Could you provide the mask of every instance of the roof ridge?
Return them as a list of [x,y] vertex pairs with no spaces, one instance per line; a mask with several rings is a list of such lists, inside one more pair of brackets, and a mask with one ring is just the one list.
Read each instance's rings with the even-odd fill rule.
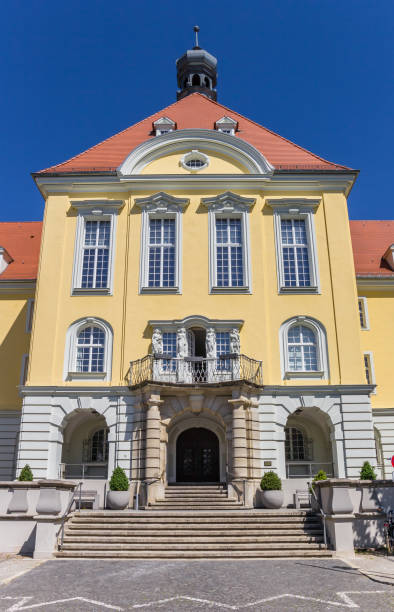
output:
[[122,130],[99,142],[76,155],[72,156],[64,161],[49,167],[38,171],[38,173],[44,172],[48,170],[54,169],[67,163],[91,151],[114,138],[122,134],[148,120],[160,112],[165,111],[170,108],[179,102],[178,100],[170,105],[160,110],[155,112],[148,116]]
[[[264,130],[286,142],[308,153],[318,159],[326,163],[339,167],[346,169],[351,169],[346,166],[339,164],[334,163],[314,153],[292,141],[288,139],[268,128],[260,124],[256,121],[245,116],[238,112],[233,110],[228,107],[217,102],[211,99],[205,98],[210,102],[233,113],[234,114]],[[196,92],[196,93],[190,95],[196,95],[204,97],[203,94]]]

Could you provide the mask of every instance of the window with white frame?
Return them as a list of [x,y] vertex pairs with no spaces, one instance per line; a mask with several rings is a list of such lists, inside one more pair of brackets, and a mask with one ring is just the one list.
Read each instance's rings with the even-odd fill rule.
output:
[[289,371],[295,372],[299,371],[302,372],[317,371],[318,367],[317,354],[317,347],[316,336],[313,330],[303,325],[295,325],[288,330],[288,357]]
[[165,218],[161,219],[155,218],[150,218],[149,222],[148,269],[148,287],[175,287],[175,277],[176,273],[175,268],[176,244],[175,219],[171,218]]
[[77,338],[76,368],[76,372],[84,372],[95,373],[104,371],[105,332],[99,327],[90,326],[84,328],[78,333]]
[[362,330],[369,330],[369,319],[368,315],[367,298],[365,297],[359,297],[358,300],[359,317],[360,321],[360,326]]
[[88,317],[88,318],[77,321],[71,325],[67,333],[66,342],[64,372],[64,379],[69,380],[78,379],[87,380],[92,378],[107,381],[111,379],[112,354],[112,341],[113,335],[112,330],[109,324],[101,319],[94,317]]
[[209,231],[210,275],[210,293],[235,293],[240,292],[251,293],[251,285],[249,227],[249,210],[256,200],[248,198],[243,198],[229,191],[214,198],[203,198],[202,203],[208,207]]
[[[374,385],[376,384],[374,367],[373,355],[371,351],[366,351],[368,352],[364,352],[364,365],[365,375],[366,381],[368,385]],[[375,390],[373,393],[377,392]]]
[[216,332],[216,346],[217,366],[216,366],[218,370],[229,370],[231,366],[231,362],[230,359],[224,359],[220,357],[227,355],[231,352],[230,347],[230,332]]
[[326,334],[322,325],[314,319],[301,316],[289,320],[282,325],[280,330],[281,342],[281,361],[283,378],[328,378],[328,359],[326,338]]
[[242,222],[240,218],[224,218],[220,217],[216,219],[216,282],[218,287],[240,287],[244,286],[243,246],[242,241]]
[[95,463],[105,463],[108,459],[108,433],[109,431],[106,427],[97,431],[89,438],[83,442],[83,458],[84,462]]
[[165,117],[161,117],[153,123],[153,128],[156,136],[158,136],[172,132],[175,128],[175,122],[170,119],[171,118]]
[[163,354],[168,358],[163,360],[163,365],[162,363],[163,370],[168,371],[176,371],[176,363],[175,359],[177,356],[177,336],[176,332],[163,332],[162,336],[163,344]]
[[150,197],[138,199],[134,202],[142,209],[141,241],[140,293],[157,293],[161,292],[176,293],[181,293],[182,215],[183,208],[188,204],[188,200],[174,197],[161,192]]
[[72,202],[73,207],[78,209],[77,228],[74,261],[73,279],[72,290],[73,294],[84,293],[112,293],[115,232],[118,209],[122,206],[124,202],[104,201],[87,201],[79,202]]
[[314,224],[314,212],[319,200],[297,200],[293,203],[287,200],[268,200],[268,204],[274,209],[274,222],[277,257],[278,281],[278,288],[280,292],[319,292],[318,266]]

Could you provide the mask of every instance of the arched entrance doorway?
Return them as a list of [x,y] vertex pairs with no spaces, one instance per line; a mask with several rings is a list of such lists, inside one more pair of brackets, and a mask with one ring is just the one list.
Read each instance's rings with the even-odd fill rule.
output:
[[176,478],[177,482],[217,482],[220,480],[219,475],[219,441],[217,436],[210,430],[203,428],[190,428],[181,433],[177,439],[176,450]]

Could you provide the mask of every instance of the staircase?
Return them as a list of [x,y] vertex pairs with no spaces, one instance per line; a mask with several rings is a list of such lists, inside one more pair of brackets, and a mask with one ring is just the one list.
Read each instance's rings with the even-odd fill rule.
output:
[[231,501],[223,499],[223,495],[215,493],[221,499],[204,501],[198,498],[198,509],[192,507],[194,500],[189,497],[184,501],[181,496],[175,499],[169,499],[165,510],[133,511],[80,511],[73,514],[66,525],[64,541],[56,556],[63,558],[200,559],[314,557],[329,557],[333,554],[324,546],[322,528],[319,518],[310,512],[298,510],[269,511],[265,510],[233,509]]
[[147,507],[150,510],[165,510],[172,511],[176,510],[189,511],[197,511],[204,510],[208,511],[225,510],[234,510],[244,508],[243,502],[229,499],[227,495],[227,488],[220,484],[205,485],[191,484],[184,485],[172,485],[165,487],[165,500],[159,500]]

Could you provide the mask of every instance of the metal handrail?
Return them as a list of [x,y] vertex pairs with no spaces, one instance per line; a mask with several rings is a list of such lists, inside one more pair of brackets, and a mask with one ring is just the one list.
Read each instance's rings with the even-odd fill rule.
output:
[[166,354],[149,354],[140,359],[130,362],[130,368],[128,372],[128,383],[132,388],[150,382],[166,383],[173,385],[188,385],[227,384],[237,381],[244,380],[256,386],[263,386],[262,362],[251,358],[243,354],[236,354],[232,353],[215,357],[172,357]]
[[[58,542],[58,548],[60,549],[63,544],[64,536],[64,528],[66,520],[71,511],[71,508],[76,498],[76,493],[79,488],[79,509],[81,509],[82,487],[83,482],[79,482],[75,488],[73,492],[65,513],[61,516],[61,524],[59,529],[56,535]],[[59,534],[60,536],[60,544],[59,541]]]
[[323,528],[324,542],[327,549],[328,543],[326,527],[326,515],[323,510],[322,506],[319,500],[316,495],[316,493],[313,486],[313,482],[309,483],[308,484],[309,489],[313,496],[318,506],[320,513],[323,518]]

